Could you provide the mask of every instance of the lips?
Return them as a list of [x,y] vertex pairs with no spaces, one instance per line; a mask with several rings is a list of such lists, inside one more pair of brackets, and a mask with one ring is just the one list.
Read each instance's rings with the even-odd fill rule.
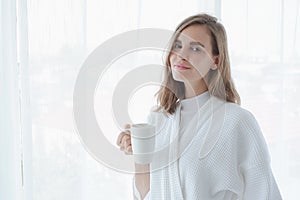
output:
[[186,70],[191,68],[189,67],[188,67],[182,64],[177,64],[179,65],[175,65],[175,68],[181,70]]

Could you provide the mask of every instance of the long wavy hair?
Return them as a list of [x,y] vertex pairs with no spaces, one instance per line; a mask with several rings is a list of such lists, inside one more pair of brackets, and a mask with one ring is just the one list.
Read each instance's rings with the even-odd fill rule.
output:
[[165,66],[164,79],[162,84],[158,92],[156,93],[158,106],[157,110],[161,110],[167,114],[173,114],[180,100],[185,98],[185,90],[184,83],[179,81],[174,80],[171,69],[170,58],[171,51],[175,41],[179,35],[183,30],[189,26],[197,24],[200,25],[205,26],[209,32],[210,36],[211,43],[212,49],[211,55],[218,56],[218,63],[217,70],[210,69],[208,73],[205,75],[204,80],[208,88],[210,95],[217,97],[226,101],[235,103],[240,104],[240,97],[234,85],[231,74],[226,32],[224,26],[218,21],[216,17],[211,16],[207,14],[198,14],[189,17],[182,21],[177,27],[174,33],[171,38],[167,49],[167,53],[165,61]]

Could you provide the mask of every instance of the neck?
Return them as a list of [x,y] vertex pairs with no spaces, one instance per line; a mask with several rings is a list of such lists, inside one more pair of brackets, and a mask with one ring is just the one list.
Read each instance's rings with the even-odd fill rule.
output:
[[196,81],[192,82],[184,83],[185,87],[185,98],[191,98],[199,95],[207,91],[208,89],[203,79],[199,80],[201,81]]

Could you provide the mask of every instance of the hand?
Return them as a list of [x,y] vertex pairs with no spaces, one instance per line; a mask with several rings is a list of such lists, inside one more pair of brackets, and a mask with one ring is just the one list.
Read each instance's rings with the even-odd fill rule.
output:
[[[117,141],[117,145],[119,146],[121,151],[125,151],[123,152],[127,155],[132,155],[131,137],[131,135],[130,131],[126,130],[126,131],[121,132],[118,137]],[[125,125],[125,129],[130,128],[130,126],[131,125],[127,124]]]

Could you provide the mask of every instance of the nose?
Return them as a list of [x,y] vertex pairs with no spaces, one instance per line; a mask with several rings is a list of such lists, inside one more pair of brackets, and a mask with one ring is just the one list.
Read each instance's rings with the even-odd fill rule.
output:
[[187,61],[188,59],[188,50],[184,49],[186,48],[182,48],[177,52],[177,56],[181,59]]

